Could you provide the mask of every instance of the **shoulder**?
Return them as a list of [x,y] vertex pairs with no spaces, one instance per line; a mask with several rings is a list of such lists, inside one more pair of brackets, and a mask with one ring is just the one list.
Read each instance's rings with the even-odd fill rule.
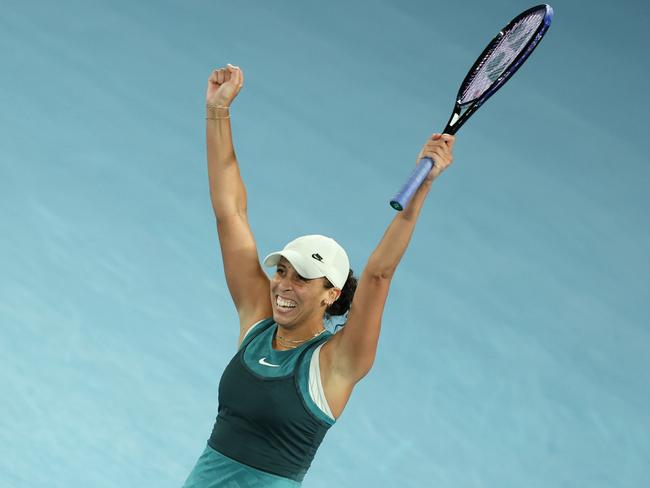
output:
[[269,317],[256,322],[246,329],[242,328],[239,339],[238,344],[240,347],[246,339],[250,337],[253,333],[257,334],[268,328],[274,324],[273,318]]

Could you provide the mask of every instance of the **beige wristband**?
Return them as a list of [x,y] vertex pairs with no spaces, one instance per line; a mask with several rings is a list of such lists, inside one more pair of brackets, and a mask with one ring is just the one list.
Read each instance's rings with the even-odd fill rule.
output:
[[[206,104],[206,109],[208,113],[208,116],[206,116],[206,120],[216,120],[229,119],[230,117],[229,110],[229,106],[225,106],[210,104]],[[227,115],[224,115],[224,111],[225,110]],[[220,109],[221,113],[219,111]]]

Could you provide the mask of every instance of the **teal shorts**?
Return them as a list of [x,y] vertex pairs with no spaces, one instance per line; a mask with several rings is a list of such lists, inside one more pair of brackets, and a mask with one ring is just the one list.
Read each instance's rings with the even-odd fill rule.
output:
[[182,488],[291,488],[300,487],[302,483],[294,480],[262,471],[241,463],[223,455],[208,445],[199,458]]

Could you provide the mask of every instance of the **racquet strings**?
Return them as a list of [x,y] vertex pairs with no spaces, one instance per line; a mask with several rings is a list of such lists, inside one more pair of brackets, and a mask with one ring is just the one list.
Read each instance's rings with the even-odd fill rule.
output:
[[545,16],[545,9],[540,9],[532,12],[504,30],[502,35],[495,40],[484,55],[474,70],[469,74],[460,91],[459,105],[463,105],[471,102],[482,96],[499,78],[510,66],[517,57],[528,45],[531,39],[544,20]]

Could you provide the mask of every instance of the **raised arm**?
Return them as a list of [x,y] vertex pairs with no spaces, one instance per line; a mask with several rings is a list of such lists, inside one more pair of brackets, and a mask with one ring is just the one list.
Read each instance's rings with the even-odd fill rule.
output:
[[240,333],[253,323],[272,314],[269,291],[269,281],[259,262],[256,245],[247,219],[247,200],[245,187],[241,177],[232,141],[229,107],[243,85],[243,73],[239,68],[229,65],[225,68],[214,70],[209,79],[206,96],[206,136],[208,171],[210,195],[217,223],[219,239],[227,284],[240,319]]
[[379,244],[370,257],[360,279],[345,327],[331,339],[332,347],[330,370],[342,382],[352,385],[368,373],[375,359],[381,324],[381,318],[393,275],[409,243],[424,202],[431,188],[432,183],[453,161],[452,151],[455,138],[447,134],[434,134],[425,144],[416,161],[425,156],[431,157],[436,163],[430,173],[405,210],[395,215]]

